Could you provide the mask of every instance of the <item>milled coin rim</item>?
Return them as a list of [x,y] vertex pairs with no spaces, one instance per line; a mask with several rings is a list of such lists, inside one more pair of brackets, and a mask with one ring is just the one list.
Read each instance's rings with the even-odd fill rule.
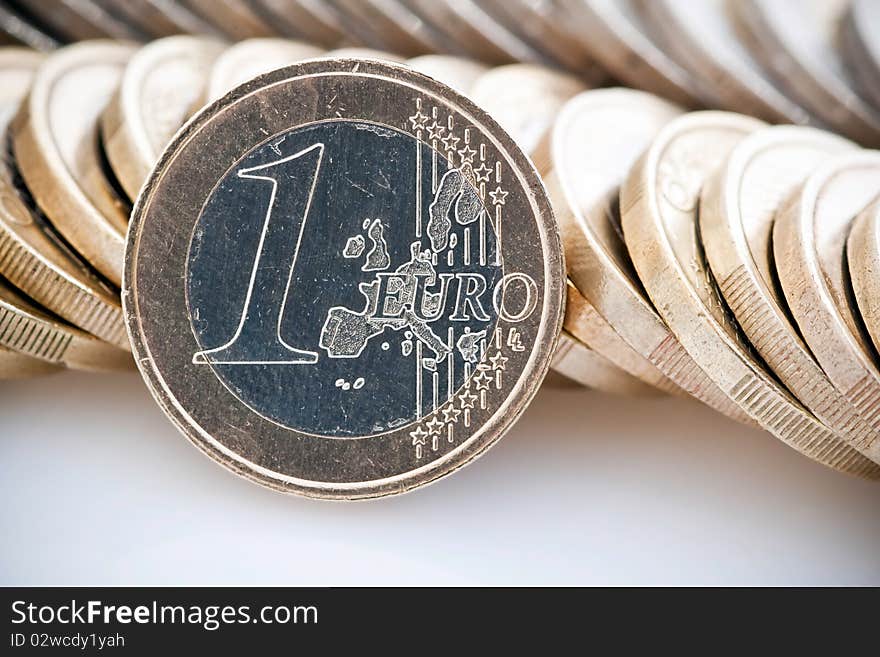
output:
[[[739,131],[743,137],[767,125],[758,119],[725,112],[709,111],[689,114],[674,120],[663,129],[633,169],[621,190],[624,233],[633,262],[655,306],[681,344],[712,380],[772,435],[802,454],[834,469],[864,477],[880,479],[880,467],[840,440],[811,414],[783,387],[774,380],[711,314],[683,270],[684,264],[678,258],[666,230],[659,205],[658,175],[659,163],[672,142],[682,134],[695,129],[727,129]],[[727,320],[736,329],[734,318],[730,315]],[[727,362],[720,362],[722,354]]]
[[[123,304],[129,334],[138,365],[150,391],[175,425],[202,451],[234,472],[260,484],[280,491],[331,499],[356,499],[382,496],[409,491],[451,473],[481,455],[504,434],[532,399],[549,367],[563,315],[564,265],[561,245],[550,205],[539,177],[527,158],[498,124],[464,96],[407,67],[380,61],[315,59],[265,74],[245,84],[199,113],[178,133],[154,170],[135,206],[126,250]],[[511,387],[504,400],[481,427],[439,459],[408,471],[371,481],[327,482],[308,480],[278,473],[245,461],[215,439],[192,418],[170,389],[165,373],[159,371],[142,326],[137,270],[142,230],[156,189],[161,184],[165,170],[219,111],[234,107],[260,91],[316,76],[356,76],[366,79],[375,78],[440,99],[463,114],[505,156],[512,175],[516,177],[523,198],[529,205],[536,230],[543,240],[544,299],[534,345],[524,362],[521,376]],[[247,153],[253,145],[249,142],[234,149]],[[213,375],[213,386],[221,385]],[[181,308],[182,317],[186,317],[186,308]]]
[[[700,231],[708,263],[727,303],[746,335],[770,368],[796,398],[839,436],[864,453],[875,438],[880,422],[873,426],[857,415],[856,410],[832,384],[789,319],[788,310],[770,287],[755,259],[746,235],[742,217],[743,178],[752,162],[773,150],[790,146],[826,149],[825,159],[858,147],[852,142],[827,132],[804,126],[774,126],[749,135],[734,148],[727,160],[704,184],[700,202]],[[876,461],[880,454],[865,454]]]
[[592,390],[614,394],[645,396],[656,396],[662,394],[660,390],[643,382],[620,369],[600,354],[563,329],[558,340],[551,364],[552,369],[566,378]]
[[880,198],[866,207],[854,220],[847,243],[848,270],[859,314],[870,336],[876,350],[880,353],[880,293],[877,276],[880,271]]

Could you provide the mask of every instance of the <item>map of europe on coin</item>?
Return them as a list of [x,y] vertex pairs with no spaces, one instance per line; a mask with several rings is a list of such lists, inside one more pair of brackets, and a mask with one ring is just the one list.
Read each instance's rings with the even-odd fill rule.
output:
[[561,319],[564,274],[558,236],[537,174],[510,138],[470,102],[436,82],[390,63],[328,60],[306,63],[269,74],[200,115],[172,144],[149,182],[134,214],[126,282],[127,312],[144,374],[158,400],[197,445],[231,468],[273,487],[326,497],[364,497],[400,492],[448,473],[480,453],[502,434],[529,400],[547,369]]

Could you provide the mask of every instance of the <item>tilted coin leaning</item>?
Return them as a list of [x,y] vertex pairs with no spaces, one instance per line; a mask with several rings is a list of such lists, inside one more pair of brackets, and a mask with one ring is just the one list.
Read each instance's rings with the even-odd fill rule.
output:
[[136,358],[150,388],[164,410],[197,446],[231,470],[272,488],[324,498],[374,497],[406,491],[449,473],[481,454],[503,434],[531,399],[548,368],[562,320],[565,277],[559,237],[539,176],[522,152],[488,115],[451,89],[412,70],[385,61],[312,60],[262,75],[198,114],[172,141],[146,184],[135,208],[127,245],[123,300]]

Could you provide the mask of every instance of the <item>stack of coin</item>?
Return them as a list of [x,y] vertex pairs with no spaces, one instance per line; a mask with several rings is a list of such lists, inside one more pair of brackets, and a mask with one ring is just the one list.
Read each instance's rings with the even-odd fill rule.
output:
[[[0,378],[43,374],[66,366],[91,371],[132,367],[121,297],[134,295],[124,259],[127,231],[129,258],[137,260],[143,234],[128,229],[133,207],[145,218],[165,197],[181,199],[222,151],[240,158],[259,142],[183,144],[186,126],[211,125],[246,101],[256,103],[247,118],[268,144],[285,130],[282,116],[304,103],[335,105],[337,97],[313,97],[305,86],[290,109],[267,104],[269,81],[289,78],[270,72],[316,58],[330,62],[328,76],[376,65],[381,77],[411,70],[438,81],[463,117],[473,102],[501,127],[480,127],[496,147],[502,133],[512,139],[501,151],[522,150],[542,179],[558,225],[568,273],[555,283],[567,302],[556,352],[528,372],[532,383],[545,366],[586,387],[621,394],[690,395],[735,420],[758,426],[810,458],[844,472],[880,479],[880,305],[874,273],[880,265],[880,155],[863,148],[880,145],[880,52],[871,3],[762,1],[681,3],[608,0],[421,2],[382,1],[329,3],[226,0],[221,3],[68,1],[54,14],[44,4],[17,0],[0,6],[0,26],[8,41],[32,46],[0,49],[0,119],[8,136],[0,178]],[[469,133],[419,106],[411,130],[433,153],[431,220],[480,202],[480,266],[502,253],[501,221],[510,191],[502,183],[502,167],[486,168],[486,145],[474,149]],[[130,332],[165,313],[162,296],[147,296],[127,307]],[[446,355],[453,347],[421,323],[407,332],[418,354]],[[460,311],[482,316],[477,298],[492,279],[488,270],[459,288]],[[345,258],[358,258],[370,239],[376,247],[388,237],[365,217],[362,235],[345,245]],[[195,249],[204,243],[196,212],[177,210]],[[135,354],[164,409],[178,402],[161,397],[142,342]],[[531,291],[504,284],[493,299],[497,312],[507,295],[533,304]],[[164,267],[156,248],[172,253],[176,245],[149,237],[150,267]],[[435,234],[417,229],[415,239],[449,261]],[[425,374],[434,378],[434,408],[439,414],[438,365],[428,357]],[[377,100],[377,116],[409,101],[402,96]],[[191,179],[173,160],[171,142],[193,167]],[[193,363],[231,364],[208,355],[189,354]],[[206,130],[215,139],[237,139],[236,130]],[[242,177],[256,177],[236,159],[224,159]],[[218,375],[227,389],[241,391],[241,382]],[[364,380],[338,378],[340,391]],[[446,180],[438,160],[460,175]],[[554,323],[552,315],[542,314],[541,333]],[[475,246],[478,234],[467,229],[467,247]],[[382,485],[363,495],[398,491]],[[492,351],[484,340],[475,357]],[[466,378],[484,370],[468,365]],[[351,108],[335,108],[340,121]],[[278,140],[270,152],[287,152]],[[556,257],[545,245],[545,263]]]

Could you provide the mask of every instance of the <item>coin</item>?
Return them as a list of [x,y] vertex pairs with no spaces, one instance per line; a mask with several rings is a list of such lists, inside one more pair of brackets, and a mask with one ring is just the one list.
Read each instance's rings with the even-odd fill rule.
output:
[[39,360],[0,346],[0,380],[13,380],[46,375],[58,372],[61,368],[48,362]]
[[132,46],[108,41],[93,41],[68,46],[53,53],[39,69],[27,99],[21,106],[11,126],[14,155],[24,181],[40,207],[58,231],[89,263],[116,285],[121,283],[124,237],[127,226],[127,213],[104,176],[98,148],[98,118],[118,85],[126,63],[133,51]]
[[561,4],[573,29],[582,39],[597,61],[616,77],[629,84],[647,91],[655,93],[686,106],[698,106],[712,101],[714,97],[706,89],[702,89],[689,73],[656,46],[647,31],[647,27],[632,7],[632,0],[561,0]]
[[[28,202],[22,199],[15,181],[16,173],[5,152],[0,158],[0,274],[32,299],[70,322],[123,349],[130,348],[122,318],[121,306],[116,294],[97,279],[54,235]],[[44,57],[23,49],[1,49],[0,54],[0,134],[5,132],[7,125],[19,102],[27,93],[33,73]]]
[[653,389],[656,393],[660,391],[681,396],[683,391],[636,352],[605,320],[569,280],[567,286],[566,309],[563,325],[564,329],[596,355],[619,371]]
[[[478,78],[474,84],[469,95],[479,105],[491,114],[533,160],[544,137],[552,125],[561,107],[573,96],[588,89],[583,81],[572,75],[539,65],[520,63],[494,67]],[[544,172],[546,165],[536,161],[537,170]]]
[[642,14],[650,21],[662,45],[673,58],[714,92],[725,108],[758,117],[771,122],[809,123],[812,119],[806,111],[782,93],[768,77],[738,39],[725,11],[724,0],[708,0],[703,2],[683,3],[670,0],[635,0]]
[[337,13],[333,11],[321,0],[252,0],[254,9],[265,14],[279,30],[286,35],[300,38],[324,47],[333,47],[342,43],[346,38],[346,30]]
[[[836,157],[816,169],[778,211],[773,230],[773,247],[778,277],[791,313],[812,353],[836,388],[856,408],[863,419],[876,427],[880,424],[880,376],[869,338],[863,334],[857,312],[852,303],[845,261],[845,244],[848,232],[855,216],[880,193],[880,153],[873,151],[858,151]],[[880,457],[880,441],[875,440],[864,448],[874,458]]]
[[463,94],[468,95],[479,77],[488,71],[490,67],[470,59],[448,55],[422,55],[405,61],[410,67],[441,82]]
[[876,350],[880,348],[880,295],[878,291],[877,273],[880,269],[880,232],[880,201],[875,200],[856,217],[847,241],[848,269],[858,309]]
[[0,346],[10,349],[30,357],[45,361],[53,365],[65,365],[71,368],[92,371],[128,370],[132,368],[131,354],[83,332],[66,323],[47,314],[33,305],[0,280]]
[[127,250],[124,306],[141,372],[163,408],[194,443],[228,468],[272,488],[314,496],[349,499],[404,492],[456,470],[494,443],[527,405],[547,370],[562,319],[564,269],[557,230],[540,180],[526,157],[488,115],[456,92],[406,67],[380,61],[318,59],[268,73],[202,111],[174,137],[135,207]]
[[100,121],[104,149],[115,176],[130,199],[135,199],[144,181],[170,138],[192,113],[200,106],[211,65],[224,49],[222,43],[209,38],[180,35],[156,40],[137,51],[130,59],[118,88],[102,113]]
[[21,44],[42,51],[49,51],[55,49],[59,44],[57,38],[46,31],[40,26],[29,21],[24,17],[15,12],[13,8],[0,4],[0,35],[5,36],[5,42],[12,45]]
[[228,48],[216,58],[211,68],[204,96],[204,105],[215,100],[242,83],[262,73],[285,66],[300,60],[319,56],[325,51],[304,42],[279,38],[264,38],[244,40]]
[[766,125],[756,119],[724,112],[697,112],[673,120],[663,128],[634,168],[621,189],[622,221],[625,241],[635,267],[655,307],[686,350],[711,379],[771,434],[818,462],[845,472],[880,479],[880,467],[840,440],[797,402],[764,368],[744,340],[734,319],[723,304],[702,252],[697,229],[699,191],[705,181],[743,138]]
[[413,12],[400,0],[335,0],[336,4],[346,9],[373,27],[374,31],[383,36],[386,48],[405,55],[416,55],[448,51],[449,45],[438,32]]
[[119,20],[112,14],[104,10],[102,6],[89,0],[57,0],[53,2],[40,1],[28,3],[21,7],[24,13],[31,16],[39,23],[68,41],[92,39],[108,37],[120,39],[138,39],[144,36],[123,21]]
[[871,0],[853,0],[845,9],[838,30],[838,40],[841,51],[849,70],[860,90],[876,107],[880,107],[880,37],[875,28],[880,22],[880,6]]
[[618,394],[635,395],[648,395],[657,394],[657,390],[620,370],[594,351],[563,330],[560,336],[551,364],[552,369],[573,381],[591,389]]
[[807,1],[777,0],[729,2],[745,42],[764,67],[788,93],[823,122],[838,132],[866,145],[880,146],[880,113],[854,92],[845,68],[835,46],[837,27],[847,3],[840,0],[811,0]]
[[162,11],[160,6],[150,0],[91,0],[106,11],[131,25],[142,34],[149,38],[156,38],[179,34],[183,31],[180,25],[172,20]]
[[[708,262],[725,300],[746,336],[781,382],[822,422],[862,453],[880,426],[880,420],[873,426],[858,417],[854,407],[838,392],[816,361],[789,318],[787,306],[777,289],[771,243],[773,220],[779,206],[817,166],[834,155],[854,148],[854,144],[836,136],[809,127],[780,126],[756,132],[744,139],[732,150],[726,162],[704,185],[700,206],[700,230]],[[867,457],[876,459],[876,455],[866,453]]]
[[275,36],[276,32],[267,21],[244,0],[184,0],[182,4],[186,5],[195,13],[218,28],[220,32],[234,40]]
[[544,55],[493,19],[482,7],[473,0],[408,0],[408,5],[436,29],[442,32],[467,53],[483,61],[493,64],[513,63],[518,61],[545,64],[549,62]]
[[592,84],[599,82],[606,77],[603,71],[597,67],[594,59],[584,47],[582,41],[564,29],[565,22],[558,7],[553,3],[546,0],[477,0],[477,4],[492,18],[555,64],[570,71],[581,75]]
[[380,60],[395,63],[402,63],[406,60],[397,54],[371,48],[361,47],[346,47],[328,51],[326,57],[338,58],[363,59]]
[[647,93],[626,89],[602,89],[581,94],[567,103],[560,113],[549,139],[552,167],[545,180],[563,236],[569,276],[585,300],[567,309],[566,327],[619,366],[647,381],[668,391],[682,389],[734,419],[750,422],[749,418],[715,385],[687,354],[653,308],[634,270],[622,238],[617,207],[618,190],[632,166],[663,126],[683,112],[680,107]]

